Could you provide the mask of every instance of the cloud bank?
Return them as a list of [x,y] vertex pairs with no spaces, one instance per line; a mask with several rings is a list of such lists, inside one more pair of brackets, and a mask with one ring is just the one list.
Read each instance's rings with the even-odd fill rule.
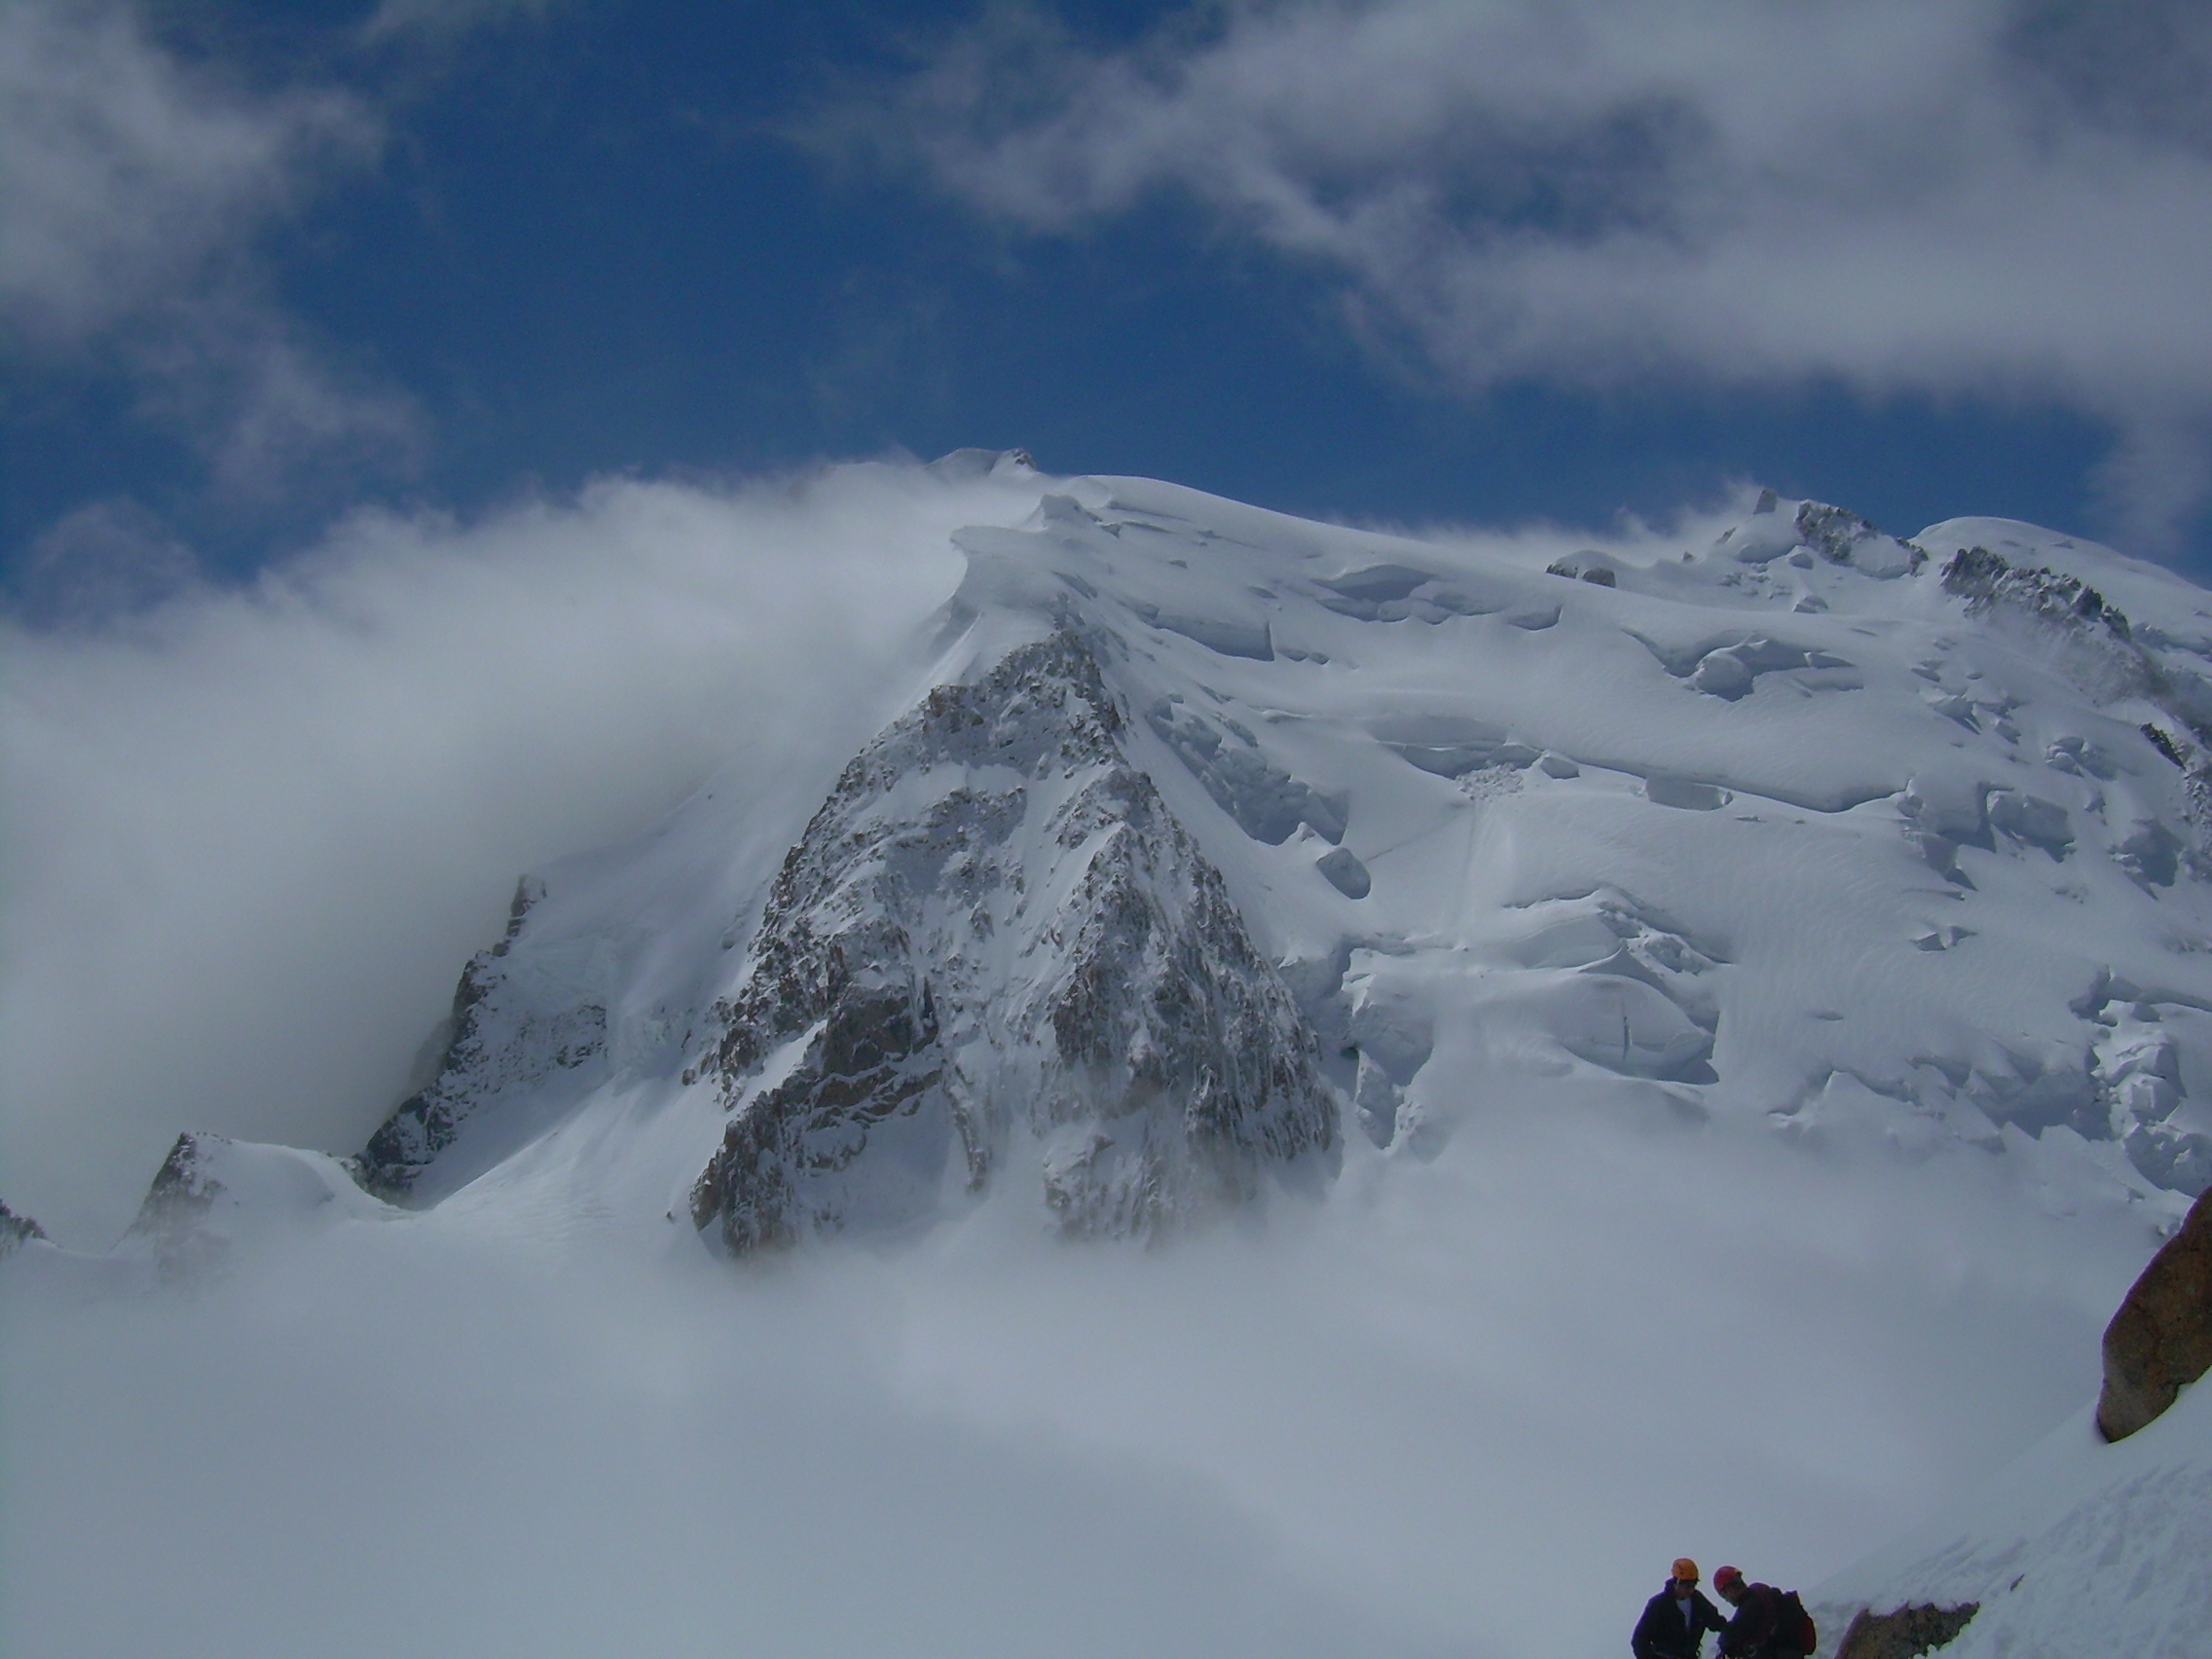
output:
[[79,1304],[0,1272],[0,1437],[11,1492],[0,1521],[0,1642],[55,1659],[157,1650],[180,1659],[739,1653],[969,1659],[1336,1659],[1347,1652],[1496,1659],[1611,1656],[1677,1554],[1810,1586],[2045,1430],[2094,1392],[2096,1332],[2143,1249],[2134,1217],[2040,1214],[1982,1158],[1839,1167],[1787,1147],[1639,1130],[1607,1115],[1529,1111],[1470,1124],[1432,1164],[1360,1154],[1323,1205],[1277,1204],[1264,1231],[1218,1234],[1160,1251],[1053,1245],[1005,1203],[887,1256],[830,1247],[746,1272],[703,1258],[675,1225],[661,1256],[579,1217],[444,1208],[391,1223],[347,1222],[186,1294]]
[[1200,11],[1124,51],[1087,47],[1029,8],[995,9],[904,83],[887,114],[840,115],[824,129],[874,140],[983,213],[1040,233],[1077,233],[1164,193],[1338,283],[1347,323],[1387,355],[1416,355],[1465,387],[1528,379],[1604,388],[1684,380],[1727,390],[1837,381],[1863,394],[2053,400],[2109,422],[2118,441],[2104,479],[2114,515],[2137,543],[2157,543],[2212,484],[2212,339],[2201,326],[2202,295],[2212,291],[2212,132],[2200,91],[2212,74],[2212,14],[2181,0],[2079,7],[2054,0],[1695,0],[1656,7],[1634,0],[1288,0]]
[[610,482],[567,504],[529,503],[471,527],[429,518],[364,515],[246,592],[193,588],[129,622],[46,632],[0,620],[0,773],[8,778],[0,865],[10,922],[0,941],[0,1153],[8,1198],[70,1242],[102,1249],[128,1221],[169,1138],[187,1126],[350,1152],[404,1091],[411,1054],[440,1016],[464,958],[498,936],[515,877],[534,864],[638,833],[722,764],[812,807],[901,683],[909,633],[959,579],[951,528],[1019,519],[1037,498],[985,481],[952,484],[913,466],[865,466],[734,490]]

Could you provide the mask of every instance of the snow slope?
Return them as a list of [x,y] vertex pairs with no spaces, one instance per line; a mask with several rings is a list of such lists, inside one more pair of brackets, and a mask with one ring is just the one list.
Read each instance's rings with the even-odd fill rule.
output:
[[2153,1423],[2118,1444],[2106,1444],[2085,1410],[1996,1478],[1901,1540],[1822,1585],[1806,1602],[1817,1621],[1839,1637],[1857,1608],[1915,1604],[1976,1609],[1955,1639],[1940,1649],[1944,1659],[2026,1659],[2120,1651],[2146,1659],[2195,1659],[2212,1629],[2212,1390],[2199,1382]]

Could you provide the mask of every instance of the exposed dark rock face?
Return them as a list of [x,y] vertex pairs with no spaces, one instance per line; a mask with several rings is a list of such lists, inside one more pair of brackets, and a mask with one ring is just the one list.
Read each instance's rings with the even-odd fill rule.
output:
[[1940,579],[1944,591],[1965,600],[1969,616],[2008,616],[2041,630],[2055,645],[2070,675],[2101,700],[2136,695],[2163,703],[2166,678],[2156,661],[2141,647],[2129,619],[2094,589],[2078,578],[2047,568],[2015,566],[1994,550],[1979,545],[1961,549],[1944,566]]
[[2040,624],[2059,642],[2070,674],[2101,699],[2141,696],[2158,706],[2172,721],[2173,731],[2150,721],[2140,727],[2145,740],[2183,772],[2183,792],[2200,842],[2183,861],[2193,875],[2212,872],[2212,757],[2178,734],[2185,731],[2204,745],[2212,735],[2212,687],[2187,662],[2163,661],[2145,645],[2158,645],[2163,638],[2156,629],[2140,630],[2095,589],[2076,577],[2046,568],[2017,567],[1985,546],[1962,548],[1946,565],[1940,577],[1944,590],[1966,600],[1970,616],[2005,609]]
[[1618,586],[1618,572],[1607,556],[1598,550],[1587,549],[1573,555],[1553,562],[1545,568],[1548,574],[1582,580],[1597,585],[1610,588]]
[[1980,1610],[1977,1602],[1947,1607],[1926,1604],[1902,1606],[1885,1614],[1863,1609],[1853,1620],[1835,1653],[1835,1659],[1908,1659],[1948,1646]]
[[150,1245],[158,1272],[166,1280],[181,1279],[218,1266],[227,1249],[222,1241],[208,1235],[201,1225],[225,1188],[210,1172],[208,1149],[201,1136],[188,1131],[180,1134],[151,1184],[129,1233]]
[[2212,1370],[2212,1191],[2196,1198],[2180,1232],[2158,1251],[2127,1295],[2103,1336],[2104,1379],[2096,1415],[2097,1425],[2107,1441],[2118,1441],[2145,1426],[2170,1407],[2180,1390]]
[[26,1241],[47,1238],[44,1230],[35,1220],[13,1210],[4,1201],[0,1201],[0,1256],[8,1255]]
[[530,1087],[560,1070],[580,1067],[604,1052],[607,1017],[605,1009],[593,1003],[550,1014],[508,1011],[497,995],[505,977],[505,960],[533,906],[544,896],[541,883],[525,876],[514,894],[505,938],[470,960],[461,975],[447,1026],[451,1035],[434,1081],[400,1104],[370,1139],[359,1160],[363,1186],[382,1197],[396,1200],[408,1193],[425,1167],[456,1139],[463,1121],[490,1097],[507,1089]]
[[2168,760],[2177,767],[2186,769],[2190,763],[2188,757],[2175,738],[2154,722],[2145,721],[2139,728],[2143,736]]
[[1976,546],[1960,550],[1945,566],[1940,580],[1945,591],[1968,600],[1970,611],[1980,611],[2000,603],[2018,607],[2046,621],[2066,625],[2083,624],[2101,628],[2119,641],[2129,642],[2133,633],[2126,617],[2105,601],[2099,592],[2072,576],[2044,568],[2020,569],[1987,547]]
[[717,1007],[723,1032],[713,1058],[733,1120],[692,1194],[692,1219],[737,1252],[783,1244],[822,1231],[899,1226],[927,1216],[949,1187],[981,1188],[1019,1135],[1041,1148],[1045,1201],[1071,1234],[1149,1234],[1210,1205],[1253,1197],[1265,1168],[1334,1147],[1336,1102],[1321,1074],[1316,1041],[1273,967],[1257,953],[1213,866],[1120,747],[1124,723],[1088,646],[1063,631],[1014,651],[976,683],[941,685],[851,762],[775,879],[739,990]]
[[1802,503],[1795,517],[1795,529],[1800,542],[1832,563],[1848,564],[1859,545],[1883,534],[1868,521],[1847,509],[1820,502],[1807,501]]

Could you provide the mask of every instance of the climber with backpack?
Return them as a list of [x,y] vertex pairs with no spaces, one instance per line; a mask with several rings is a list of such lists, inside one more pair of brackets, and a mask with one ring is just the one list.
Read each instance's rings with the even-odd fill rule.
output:
[[1714,1587],[1735,1611],[1721,1635],[1720,1651],[1724,1659],[1808,1659],[1818,1646],[1817,1631],[1796,1591],[1784,1591],[1765,1583],[1747,1582],[1741,1570],[1725,1565],[1714,1576]]

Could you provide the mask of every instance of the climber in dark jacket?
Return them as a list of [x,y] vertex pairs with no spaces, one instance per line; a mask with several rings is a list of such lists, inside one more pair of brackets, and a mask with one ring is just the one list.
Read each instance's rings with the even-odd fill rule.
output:
[[1797,1631],[1782,1629],[1783,1591],[1765,1583],[1748,1582],[1738,1569],[1725,1566],[1715,1574],[1715,1589],[1735,1611],[1721,1634],[1720,1652],[1724,1659],[1805,1659]]
[[1635,1659],[1698,1659],[1705,1633],[1724,1631],[1726,1622],[1711,1601],[1698,1589],[1699,1575],[1695,1561],[1684,1557],[1674,1562],[1672,1575],[1660,1593],[1649,1600],[1630,1641]]

